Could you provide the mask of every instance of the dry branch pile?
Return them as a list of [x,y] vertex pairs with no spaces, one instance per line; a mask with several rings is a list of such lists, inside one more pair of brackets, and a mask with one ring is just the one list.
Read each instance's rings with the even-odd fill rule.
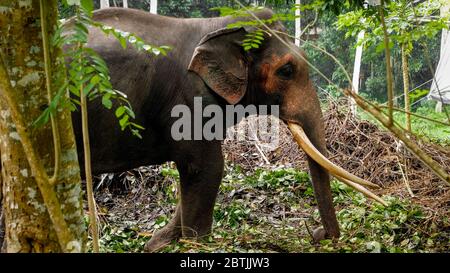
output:
[[[330,160],[352,173],[367,180],[382,186],[378,193],[395,195],[406,198],[413,198],[414,202],[423,205],[433,218],[448,215],[450,206],[450,188],[437,177],[417,159],[390,133],[380,129],[372,123],[358,119],[349,114],[347,107],[336,103],[332,103],[324,113],[324,119],[326,126],[326,135]],[[283,123],[280,129],[280,143],[275,147],[266,144],[261,140],[255,141],[255,137],[244,141],[226,140],[224,149],[227,159],[239,165],[246,170],[252,170],[259,167],[279,166],[294,167],[307,171],[307,166],[304,154],[292,140],[292,135]],[[419,141],[419,145],[450,173],[450,148]],[[250,118],[243,126],[252,126],[251,124],[256,118]],[[258,139],[264,139],[263,135]]]

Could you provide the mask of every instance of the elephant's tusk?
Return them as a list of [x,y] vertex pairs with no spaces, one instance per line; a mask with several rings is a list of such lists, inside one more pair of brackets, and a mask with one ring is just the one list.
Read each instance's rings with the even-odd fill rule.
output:
[[306,135],[302,127],[294,123],[289,122],[288,126],[294,137],[294,138],[299,145],[313,160],[326,169],[331,173],[336,176],[344,178],[357,184],[363,185],[371,187],[375,187],[379,188],[379,186],[370,182],[360,178],[346,171],[340,167],[336,165],[330,161],[316,149],[309,139]]
[[367,189],[360,184],[371,186],[378,187],[378,185],[372,183],[364,180],[349,173],[331,162],[316,149],[310,141],[306,135],[302,127],[296,124],[292,123],[288,123],[288,126],[292,133],[295,139],[301,148],[314,160],[323,167],[328,170],[339,180],[345,184],[353,188],[357,191],[374,200],[380,203],[385,206],[388,206],[386,202],[378,196]]
[[357,191],[360,192],[369,198],[370,198],[380,203],[385,206],[388,206],[388,204],[381,198],[364,187],[349,180],[338,176],[335,176],[335,178],[339,180],[345,184],[351,187]]

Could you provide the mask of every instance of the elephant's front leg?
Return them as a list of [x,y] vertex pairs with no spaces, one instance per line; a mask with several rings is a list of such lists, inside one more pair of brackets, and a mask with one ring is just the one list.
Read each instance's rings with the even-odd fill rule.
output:
[[198,238],[210,234],[213,218],[213,210],[223,173],[223,159],[220,146],[216,146],[218,149],[206,151],[200,155],[202,160],[195,162],[186,162],[179,167],[181,187],[181,211],[182,233],[183,237],[194,238]]
[[215,202],[223,174],[224,162],[220,142],[197,142],[199,143],[179,147],[176,163],[180,174],[180,199],[174,217],[168,225],[154,235],[150,241],[146,246],[145,251],[155,251],[163,246],[180,237],[193,238],[200,238],[210,234],[213,218],[213,211]]
[[174,215],[170,222],[160,230],[156,231],[149,242],[145,245],[144,250],[147,252],[155,252],[159,250],[173,241],[178,239],[182,236],[181,227],[181,209],[180,204],[178,204]]

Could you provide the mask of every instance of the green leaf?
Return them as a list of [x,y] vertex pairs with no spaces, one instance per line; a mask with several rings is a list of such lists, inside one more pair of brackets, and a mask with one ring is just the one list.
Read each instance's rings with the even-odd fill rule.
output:
[[77,86],[71,85],[68,86],[70,92],[76,96],[79,97],[80,95],[79,88],[78,90]]
[[101,80],[100,76],[98,75],[94,75],[91,79],[90,81],[92,84],[97,85]]
[[157,48],[152,48],[152,53],[157,56],[161,54],[161,50]]
[[103,96],[102,99],[102,103],[109,111],[112,108],[113,104],[109,96]]
[[32,126],[39,127],[41,127],[48,123],[49,119],[50,119],[51,113],[50,108],[46,108],[41,115],[33,122]]
[[81,7],[90,15],[92,12],[94,8],[94,5],[93,0],[81,0]]
[[132,134],[140,139],[142,139],[142,137],[140,133],[139,134],[139,130],[133,129],[131,129]]
[[122,117],[125,112],[126,112],[126,108],[123,106],[119,106],[121,107],[117,108],[115,114],[117,118],[118,118]]
[[140,125],[135,123],[131,123],[132,126],[136,128],[141,130],[145,130],[145,128]]
[[131,108],[126,106],[123,107],[125,108],[127,113],[131,118],[135,119],[135,114]]
[[123,48],[124,49],[128,48],[127,47],[127,39],[122,37],[119,37],[119,41],[121,45]]
[[124,130],[128,124],[129,120],[129,116],[127,115],[126,115],[121,119],[120,119],[119,123],[122,128],[122,130]]
[[84,95],[88,96],[93,88],[95,87],[95,84],[91,82],[88,85],[83,88],[83,91]]

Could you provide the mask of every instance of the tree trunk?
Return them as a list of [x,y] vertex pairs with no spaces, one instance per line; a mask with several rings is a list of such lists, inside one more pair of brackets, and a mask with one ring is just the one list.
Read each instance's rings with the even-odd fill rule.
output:
[[[4,94],[0,97],[0,137],[3,186],[6,252],[59,252],[66,251],[83,252],[85,248],[86,234],[83,214],[81,181],[70,111],[66,109],[60,109],[55,118],[58,123],[61,146],[61,167],[54,186],[49,186],[56,201],[51,204],[47,202],[39,185],[37,176],[30,166],[28,152],[26,155],[23,147],[24,139],[20,136],[27,136],[48,175],[54,172],[54,160],[53,134],[49,124],[39,128],[33,127],[33,122],[37,119],[48,104],[43,42],[41,32],[39,0],[32,1],[5,1],[3,14],[0,18],[0,45],[4,68],[7,72],[7,77],[0,77],[0,88],[2,93],[6,92],[6,86],[11,87],[10,91],[12,100],[6,100]],[[60,235],[56,233],[50,206],[57,204],[72,238],[64,248],[61,247]],[[53,33],[57,20],[57,5],[55,0],[47,0],[43,3],[48,11],[43,21],[48,25],[49,38]],[[60,49],[52,48],[50,54],[51,71],[53,75],[65,69]],[[25,135],[13,121],[18,120],[13,111],[11,101],[18,106],[19,117],[26,126]],[[53,92],[58,89],[58,86],[52,86]]]
[[385,54],[386,66],[387,90],[388,100],[388,109],[389,125],[392,125],[394,122],[393,112],[394,104],[394,88],[393,84],[394,84],[392,71],[391,54],[389,44],[389,36],[385,20],[383,6],[384,8],[384,0],[381,0],[381,4],[378,9],[380,16],[383,31],[384,39]]
[[409,92],[410,88],[409,81],[409,69],[408,58],[408,54],[406,51],[406,45],[402,45],[401,51],[402,57],[402,63],[403,81],[405,102],[406,122],[406,128],[410,133],[411,131],[411,117],[410,112],[411,112]]
[[[5,231],[4,222],[3,204],[2,191],[2,184],[1,165],[1,150],[0,151],[0,254],[2,251],[4,240]],[[1,149],[1,147],[0,148]]]

